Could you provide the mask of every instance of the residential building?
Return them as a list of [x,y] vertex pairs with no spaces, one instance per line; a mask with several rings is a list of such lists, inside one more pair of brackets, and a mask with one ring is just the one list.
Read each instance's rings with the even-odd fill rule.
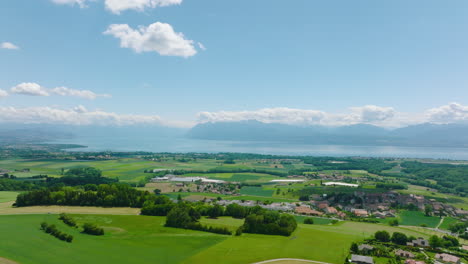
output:
[[441,254],[437,254],[435,255],[435,259],[439,260],[443,262],[457,264],[461,263],[460,262],[460,258],[449,254],[443,253]]
[[408,251],[403,250],[399,249],[395,251],[395,255],[400,257],[407,258],[414,258],[415,256],[414,254]]

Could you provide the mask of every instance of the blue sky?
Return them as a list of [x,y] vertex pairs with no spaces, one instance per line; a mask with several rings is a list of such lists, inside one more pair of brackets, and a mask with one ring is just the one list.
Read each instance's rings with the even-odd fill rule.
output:
[[[468,120],[468,65],[468,2],[464,0],[445,1],[419,0],[367,1],[331,0],[324,1],[308,0],[277,1],[273,0],[226,1],[214,0],[142,0],[161,2],[180,1],[180,4],[154,7],[148,6],[142,10],[122,9],[118,15],[110,10],[105,1],[113,2],[114,6],[131,5],[132,0],[2,0],[0,4],[0,43],[11,43],[19,49],[6,46],[0,50],[0,88],[9,94],[0,98],[0,106],[23,110],[34,106],[37,111],[46,107],[68,110],[81,105],[85,110],[144,116],[158,116],[165,120],[189,122],[197,121],[197,113],[204,112],[210,121],[236,119],[240,111],[248,111],[245,118],[269,115],[288,115],[291,111],[282,112],[277,108],[303,110],[316,110],[326,114],[351,115],[339,118],[349,120],[353,115],[362,115],[352,122],[367,122],[362,116],[370,109],[381,111],[392,107],[391,121],[380,117],[378,124],[400,124],[402,119],[412,119],[406,123],[427,121],[428,109],[451,121]],[[189,41],[196,53],[187,56],[160,54],[152,45],[158,46],[157,39],[140,47],[121,47],[120,39],[113,33],[104,34],[112,24],[126,25],[134,31],[140,26],[146,27],[157,22],[168,24],[177,33],[183,33],[182,41]],[[49,96],[32,96],[12,92],[11,88],[23,83],[35,83],[49,90]],[[61,96],[50,89],[63,86],[76,90],[88,90],[98,94],[108,94],[112,97],[98,97],[93,100],[70,95]],[[62,2],[84,1],[85,7]],[[272,110],[266,114],[255,112],[265,108]],[[370,105],[384,108],[359,108]],[[201,49],[198,43],[202,43],[206,50]],[[228,111],[228,117],[220,111]]]

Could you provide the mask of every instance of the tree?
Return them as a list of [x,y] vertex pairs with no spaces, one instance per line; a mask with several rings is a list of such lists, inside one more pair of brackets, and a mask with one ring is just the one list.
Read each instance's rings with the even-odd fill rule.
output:
[[398,232],[394,232],[391,238],[391,241],[396,244],[401,245],[406,245],[406,244],[408,240],[407,236],[405,234]]
[[161,194],[161,190],[159,189],[154,189],[154,194],[156,195],[160,195]]
[[305,218],[303,222],[305,224],[314,224],[314,222],[313,218],[307,217],[309,218]]
[[387,231],[383,230],[384,231],[377,231],[374,236],[376,240],[380,241],[381,242],[389,242],[390,240],[390,235]]
[[443,242],[438,236],[434,235],[429,238],[429,245],[433,248],[441,247],[442,246],[442,242]]
[[193,218],[189,215],[189,211],[188,209],[185,205],[181,204],[179,204],[171,209],[167,215],[166,219],[166,223],[165,226],[170,227],[175,227],[186,228],[189,224],[193,222]]
[[350,250],[351,252],[356,254],[359,253],[359,249],[357,243],[353,242],[351,245]]
[[431,216],[433,211],[433,209],[432,205],[428,204],[426,204],[425,207],[425,215],[427,216]]
[[211,218],[216,218],[223,215],[224,209],[221,205],[220,205],[217,204],[210,208],[210,210],[208,212],[208,216]]
[[396,219],[392,219],[394,220],[390,220],[389,223],[390,226],[398,226],[399,225],[399,221]]

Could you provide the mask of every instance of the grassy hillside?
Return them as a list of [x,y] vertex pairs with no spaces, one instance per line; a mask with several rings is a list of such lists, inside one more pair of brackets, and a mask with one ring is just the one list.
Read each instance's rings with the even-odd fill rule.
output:
[[[92,222],[104,227],[106,235],[99,237],[81,234],[79,230],[67,226],[58,220],[56,214],[40,214],[36,215],[0,215],[0,232],[5,239],[0,240],[0,256],[23,264],[34,263],[103,263],[115,264],[132,262],[137,263],[206,263],[247,263],[276,258],[302,258],[334,263],[342,263],[351,243],[372,235],[375,231],[385,229],[391,232],[398,231],[417,236],[428,236],[418,231],[403,228],[363,223],[344,222],[334,225],[306,225],[300,224],[291,237],[244,234],[240,237],[220,235],[202,232],[163,227],[165,217],[153,217],[133,215],[72,215],[79,223]],[[73,235],[75,240],[71,244],[59,240],[38,229],[41,221],[57,224],[59,230]],[[244,221],[226,217],[215,220],[203,218],[201,221],[205,224],[216,226],[225,226],[233,230]]]

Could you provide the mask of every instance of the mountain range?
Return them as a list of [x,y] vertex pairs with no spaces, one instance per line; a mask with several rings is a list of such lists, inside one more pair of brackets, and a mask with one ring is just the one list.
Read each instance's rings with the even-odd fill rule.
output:
[[248,141],[276,141],[289,143],[335,145],[376,145],[444,147],[468,147],[468,125],[464,124],[433,124],[429,123],[414,125],[396,129],[388,129],[366,124],[360,124],[336,127],[318,126],[300,126],[270,123],[266,123],[250,120],[251,121],[231,122],[203,123],[195,126],[186,134],[187,137],[195,139],[215,140]]

